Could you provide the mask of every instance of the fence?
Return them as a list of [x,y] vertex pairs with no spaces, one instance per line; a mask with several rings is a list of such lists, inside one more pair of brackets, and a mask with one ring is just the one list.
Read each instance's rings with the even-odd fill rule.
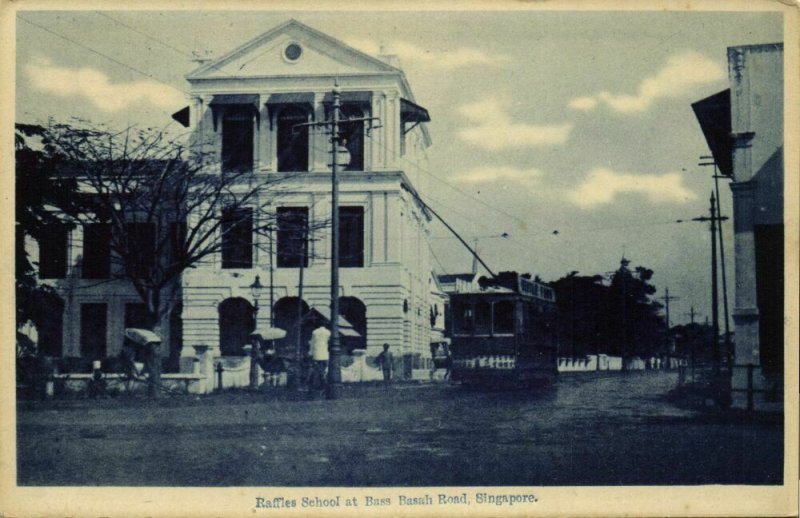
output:
[[781,402],[783,398],[782,383],[768,382],[762,377],[759,366],[751,364],[725,364],[703,363],[684,366],[679,367],[679,376],[678,387],[682,389],[694,388],[699,395],[714,398],[722,398],[728,401],[738,402],[739,396],[745,394],[744,407],[749,411],[754,411],[756,396],[760,394],[765,402]]

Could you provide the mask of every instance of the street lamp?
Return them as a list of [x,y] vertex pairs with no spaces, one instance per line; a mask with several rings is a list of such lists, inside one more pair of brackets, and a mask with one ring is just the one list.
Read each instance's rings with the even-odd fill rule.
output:
[[[251,361],[250,366],[249,381],[250,389],[257,390],[258,386],[258,366],[259,338],[253,335],[253,343],[250,350]],[[254,307],[253,311],[254,315],[254,332],[257,328],[257,317],[259,308],[258,301],[262,293],[264,287],[260,282],[260,276],[256,274],[255,281],[249,286],[254,302]]]
[[255,280],[249,287],[251,291],[251,294],[254,300],[254,312],[257,317],[259,307],[258,304],[258,300],[262,293],[264,286],[260,282],[260,276],[256,274]]

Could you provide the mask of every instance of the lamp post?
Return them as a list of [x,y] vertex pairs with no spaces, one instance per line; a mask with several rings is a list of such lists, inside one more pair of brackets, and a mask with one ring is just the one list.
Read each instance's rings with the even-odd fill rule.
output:
[[[253,335],[253,343],[250,352],[251,358],[249,378],[249,385],[251,390],[257,390],[258,386],[258,363],[257,363],[259,351],[259,338]],[[254,320],[254,332],[257,328],[257,318],[259,308],[258,301],[262,293],[264,287],[260,282],[260,276],[256,274],[255,281],[249,286],[254,302],[253,316]]]

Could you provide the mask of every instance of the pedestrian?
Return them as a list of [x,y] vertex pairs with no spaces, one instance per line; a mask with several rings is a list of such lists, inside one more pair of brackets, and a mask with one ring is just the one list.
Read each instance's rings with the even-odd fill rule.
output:
[[382,368],[385,389],[388,388],[391,382],[393,371],[393,356],[389,350],[390,346],[388,343],[383,343],[383,352],[380,353],[377,359]]
[[[312,331],[309,345],[313,362],[313,368],[314,374],[312,378],[314,388],[324,389],[325,385],[325,378],[329,357],[329,344],[330,332],[325,326],[320,326]],[[312,389],[312,384],[309,384],[309,388]]]

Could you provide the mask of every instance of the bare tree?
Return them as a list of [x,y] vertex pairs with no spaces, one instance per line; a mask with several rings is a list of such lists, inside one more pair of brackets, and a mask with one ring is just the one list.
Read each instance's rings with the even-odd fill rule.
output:
[[[129,128],[118,133],[99,127],[86,128],[68,124],[58,124],[49,126],[45,140],[47,151],[58,165],[56,174],[77,177],[83,196],[91,199],[92,211],[81,216],[83,221],[96,223],[109,234],[111,254],[108,280],[128,280],[146,305],[148,324],[164,343],[170,343],[163,330],[180,297],[182,273],[208,260],[213,254],[224,253],[222,244],[234,239],[252,239],[258,228],[269,226],[270,215],[265,207],[283,193],[283,185],[292,174],[256,175],[250,170],[220,170],[220,162],[209,146],[169,137],[161,130]],[[155,396],[161,380],[161,350],[156,346],[148,354],[149,394]]]

